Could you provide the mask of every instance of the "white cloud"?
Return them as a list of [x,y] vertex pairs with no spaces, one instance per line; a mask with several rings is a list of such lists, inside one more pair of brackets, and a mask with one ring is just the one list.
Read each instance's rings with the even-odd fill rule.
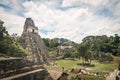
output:
[[[80,2],[81,1],[75,0],[63,0],[63,2],[61,6],[64,7],[76,5]],[[77,4],[76,4],[76,3],[77,3]]]
[[105,5],[108,1],[109,0],[96,0],[98,1],[94,0],[81,0],[81,2],[91,5],[96,7]]
[[[23,15],[26,17],[31,17],[34,21],[36,26],[38,26],[40,30],[44,30],[47,31],[46,33],[40,32],[41,37],[53,38],[58,37],[66,38],[76,42],[81,42],[82,38],[83,38],[88,35],[102,35],[106,34],[107,35],[111,35],[115,33],[118,33],[120,28],[119,29],[120,24],[118,23],[120,20],[119,18],[115,19],[113,19],[106,17],[102,17],[93,13],[88,6],[83,8],[81,7],[73,7],[65,10],[59,9],[61,4],[56,2],[58,1],[54,0],[52,1],[44,1],[38,2],[30,1],[22,2],[24,3],[20,5],[24,7],[25,12],[23,12]],[[2,8],[0,8],[0,19],[2,19],[5,23],[9,32],[11,33],[15,32],[16,33],[21,34],[23,29],[25,18],[22,17],[18,15],[11,13],[9,13]],[[62,8],[66,6],[66,7],[69,6],[76,4],[76,5],[83,4],[87,4],[96,7],[106,4],[108,0],[97,0],[99,1],[91,0],[63,0]],[[109,8],[111,8],[111,3]],[[57,8],[58,6],[59,6],[59,8]],[[116,10],[115,10],[116,12],[118,11]],[[119,6],[118,4],[117,6]]]
[[96,7],[105,5],[108,1],[109,0],[63,0],[63,2],[62,7],[66,7],[70,6],[79,5],[79,6],[83,4],[86,5],[84,4]]
[[13,0],[15,1],[11,0],[1,0],[0,3],[8,7],[10,9],[6,9],[10,11],[8,12],[15,14],[20,12],[24,10],[22,5],[21,5],[24,0]]
[[[112,34],[113,33],[112,29],[110,29],[113,24],[117,22],[113,20],[109,20],[109,19],[104,17],[100,17],[95,15],[87,8],[83,8],[77,7],[79,8],[73,8],[66,10],[60,10],[55,8],[51,8],[51,7],[43,3],[43,4],[37,5],[33,2],[32,1],[30,2],[26,2],[23,4],[27,11],[25,14],[26,17],[32,17],[35,22],[38,27],[39,25],[39,29],[42,29],[48,31],[47,35],[41,32],[40,31],[40,35],[43,37],[53,38],[57,37],[61,37],[69,39],[77,42],[81,42],[81,39],[86,36],[89,35],[101,35],[106,34],[106,35],[110,33]],[[98,0],[99,4],[95,5],[102,5],[102,0]],[[71,4],[72,3],[74,2],[71,0]],[[94,3],[93,5],[95,6]],[[90,4],[92,4],[91,2]],[[106,30],[108,31],[105,31]]]
[[14,33],[18,33],[19,36],[21,33],[22,33],[24,21],[25,21],[24,18],[14,14],[11,14],[6,11],[2,8],[0,8],[0,18],[3,22],[4,20],[4,27],[5,25],[10,34]]
[[73,40],[77,38],[75,37],[79,37],[79,35],[82,30],[82,28],[80,28],[82,23],[79,23],[84,21],[82,20],[90,20],[88,19],[92,14],[87,8],[83,9],[85,8],[74,8],[64,11],[56,9],[50,8],[46,5],[44,4],[39,5],[35,5],[35,3],[31,1],[32,2],[26,2],[22,5],[27,8],[28,11],[25,14],[26,17],[32,17],[35,21],[36,25],[39,26],[39,29],[43,29],[49,31],[54,31],[52,32],[48,32],[48,34],[44,35],[46,34],[40,33],[42,35],[40,36],[52,38],[57,37],[61,37],[69,39],[76,41],[77,40]]

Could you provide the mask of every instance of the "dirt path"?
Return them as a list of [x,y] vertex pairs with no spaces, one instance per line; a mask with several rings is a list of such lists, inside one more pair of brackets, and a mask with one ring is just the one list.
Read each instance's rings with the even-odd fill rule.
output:
[[48,71],[53,79],[56,80],[61,76],[62,72],[53,70],[48,70]]
[[116,70],[117,72],[116,68],[114,71],[109,74],[106,78],[106,80],[115,80],[116,74]]

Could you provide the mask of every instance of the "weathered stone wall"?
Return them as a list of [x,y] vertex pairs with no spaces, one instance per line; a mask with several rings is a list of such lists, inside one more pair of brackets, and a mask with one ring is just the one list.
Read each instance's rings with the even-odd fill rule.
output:
[[[22,45],[26,50],[28,54],[27,58],[30,60],[35,61],[35,62],[43,64],[44,63],[49,63],[50,61],[50,59],[49,54],[45,45],[37,31],[38,29],[39,28],[35,27],[35,25],[32,19],[31,18],[27,18],[25,22],[24,28],[22,36]],[[27,31],[28,30],[30,31]]]
[[28,27],[27,30],[27,32],[38,33],[38,28],[36,27]]
[[19,58],[14,59],[16,58],[11,59],[9,58],[5,58],[7,59],[0,60],[0,80],[44,80],[45,78],[49,78],[51,79],[45,79],[47,80],[52,80],[52,78],[50,77],[48,72],[47,69],[45,69],[41,64],[41,66],[36,63],[35,62],[23,59],[17,59]]

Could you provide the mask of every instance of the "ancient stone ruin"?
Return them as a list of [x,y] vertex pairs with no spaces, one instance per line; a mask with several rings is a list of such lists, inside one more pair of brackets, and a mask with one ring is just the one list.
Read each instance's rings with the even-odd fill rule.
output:
[[24,25],[24,29],[21,38],[22,36],[22,40],[21,43],[24,49],[26,49],[26,50],[28,54],[27,59],[34,61],[38,63],[42,63],[41,64],[45,63],[49,63],[50,59],[49,54],[44,43],[43,42],[39,34],[38,33],[38,29],[35,25],[32,19],[31,18],[27,18]]
[[49,74],[46,68],[41,65],[36,65],[38,64],[32,61],[30,61],[26,59],[22,59],[18,58],[10,57],[0,54],[0,80],[53,80]]

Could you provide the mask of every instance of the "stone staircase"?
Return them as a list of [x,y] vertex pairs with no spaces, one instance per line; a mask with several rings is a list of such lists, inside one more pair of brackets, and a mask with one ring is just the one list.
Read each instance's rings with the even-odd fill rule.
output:
[[0,59],[0,80],[44,80],[44,79],[48,80],[52,80],[52,79],[49,74],[47,70],[41,65],[41,66],[31,61],[23,59],[17,58],[6,58],[4,59]]

